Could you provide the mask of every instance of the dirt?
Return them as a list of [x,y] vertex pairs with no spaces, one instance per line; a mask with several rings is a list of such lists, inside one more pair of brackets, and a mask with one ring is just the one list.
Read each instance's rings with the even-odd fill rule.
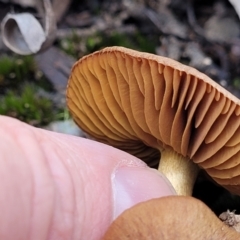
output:
[[225,212],[224,212],[221,214],[220,214],[219,218],[227,225],[232,228],[233,228],[238,232],[240,232],[240,215],[235,214],[235,212],[230,212],[229,210]]

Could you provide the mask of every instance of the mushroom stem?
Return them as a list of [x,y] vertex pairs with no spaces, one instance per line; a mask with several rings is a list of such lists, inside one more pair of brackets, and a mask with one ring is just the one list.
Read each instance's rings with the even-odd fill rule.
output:
[[160,171],[166,176],[171,183],[175,189],[178,195],[180,195],[191,196],[193,188],[199,169],[197,165],[192,161],[188,158],[181,155],[170,149],[165,149],[161,151],[161,156],[160,163],[158,169]]

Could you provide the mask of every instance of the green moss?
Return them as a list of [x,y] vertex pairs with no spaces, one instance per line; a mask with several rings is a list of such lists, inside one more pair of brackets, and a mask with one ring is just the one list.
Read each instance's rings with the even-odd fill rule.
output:
[[11,78],[16,78],[19,80],[21,80],[29,74],[29,71],[33,71],[35,66],[34,65],[33,57],[31,56],[24,56],[20,58],[16,56],[12,56],[10,57],[5,55],[1,55],[3,56],[0,56],[0,75],[7,78],[10,74],[14,74],[15,76]]
[[142,34],[138,32],[131,35],[132,34],[122,34],[117,32],[113,32],[110,34],[97,34],[87,38],[86,43],[87,53],[90,53],[100,49],[104,47],[111,46],[121,46],[129,48],[147,52],[154,53],[155,51],[155,44],[146,37],[142,35]]
[[81,44],[83,40],[84,39],[80,37],[73,31],[71,36],[60,40],[59,45],[61,50],[62,50],[69,55],[75,57],[73,58],[78,58],[78,54],[80,50],[81,52]]
[[139,47],[139,50],[151,53],[155,53],[155,48],[158,44],[158,39],[149,39],[138,32],[137,34],[136,32],[135,38],[137,43]]
[[5,95],[0,98],[0,114],[9,116],[17,118],[23,121],[37,126],[46,124],[50,122],[54,119],[53,103],[49,100],[39,96],[36,86],[30,85],[24,85],[19,92],[11,90],[7,91]]
[[61,116],[58,114],[65,110],[57,108],[50,99],[40,96],[39,91],[41,89],[50,92],[54,94],[54,90],[50,82],[38,71],[32,56],[23,56],[23,57],[15,55],[5,56],[7,55],[0,55],[0,114],[10,116],[19,119],[28,123],[32,125],[39,126],[46,125],[52,121],[61,119]]
[[240,88],[240,78],[237,78],[233,79],[232,83],[233,81],[233,86],[237,89],[239,90]]
[[112,33],[108,35],[104,34],[97,34],[87,38],[86,43],[87,52],[90,53],[100,49],[104,47],[111,46],[122,46],[130,48],[132,48],[134,47],[130,38],[128,37],[130,36],[125,35],[115,32]]
[[142,51],[153,53],[155,52],[155,47],[157,44],[158,38],[154,37],[155,36],[147,37],[139,32],[134,33],[130,34],[124,34],[116,32],[107,33],[98,33],[88,37],[84,38],[85,37],[79,37],[74,31],[71,36],[60,41],[60,48],[68,54],[72,56],[77,59],[85,55],[93,52],[108,46],[121,46]]
[[36,69],[34,61],[32,56],[27,56],[21,57],[14,55],[9,56],[3,55],[1,55],[0,58],[0,93],[2,93],[3,94],[5,89],[14,88],[18,88],[19,85],[22,85],[22,83],[30,78],[34,78],[34,76]]
[[13,59],[5,55],[4,54],[1,58],[0,56],[0,73],[1,79],[8,75],[13,71],[14,67],[14,63]]
[[55,116],[55,120],[64,120],[62,121],[69,120],[71,117],[70,113],[68,109],[69,108],[64,108],[66,109],[61,109]]

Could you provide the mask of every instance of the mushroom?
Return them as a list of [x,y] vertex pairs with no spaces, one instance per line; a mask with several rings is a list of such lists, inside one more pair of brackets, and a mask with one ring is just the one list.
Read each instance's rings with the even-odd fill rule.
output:
[[191,195],[199,167],[205,170],[215,181],[236,194],[240,194],[240,107],[239,100],[207,76],[195,69],[168,58],[140,52],[122,47],[109,47],[82,58],[74,65],[70,77],[67,90],[67,103],[74,120],[81,128],[95,139],[131,153],[142,159],[150,166],[155,166],[159,161],[159,151],[161,155],[159,170],[165,174],[172,184],[179,195]]
[[138,204],[131,208],[126,210],[112,223],[102,239],[103,240],[124,240],[131,239],[146,240],[144,239],[155,240],[160,239],[162,240],[177,239],[206,240],[204,239],[219,240],[227,240],[240,239],[240,234],[227,226],[217,218],[215,214],[203,203],[199,200],[188,196],[170,196],[157,199],[154,199]]

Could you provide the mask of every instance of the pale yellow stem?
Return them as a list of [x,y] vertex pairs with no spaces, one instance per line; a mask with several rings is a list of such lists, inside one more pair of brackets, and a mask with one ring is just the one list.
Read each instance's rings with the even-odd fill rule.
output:
[[198,166],[194,163],[188,158],[186,158],[172,150],[168,149],[166,149],[161,151],[161,156],[160,163],[158,168],[169,180],[175,189],[178,195],[192,195],[193,187],[199,170]]

